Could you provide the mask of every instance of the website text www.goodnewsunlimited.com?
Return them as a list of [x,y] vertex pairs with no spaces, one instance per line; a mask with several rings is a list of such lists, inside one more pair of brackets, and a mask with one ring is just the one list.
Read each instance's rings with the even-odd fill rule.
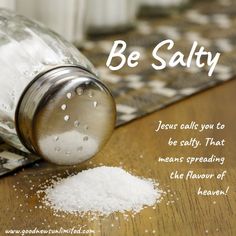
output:
[[93,234],[96,232],[93,230],[89,229],[85,229],[81,227],[79,228],[74,228],[76,227],[66,229],[61,227],[60,229],[40,229],[36,228],[32,229],[19,229],[21,230],[15,229],[7,229],[5,230],[5,234],[14,235],[23,235],[21,236],[28,235],[40,234],[44,235],[63,234],[79,235],[86,234]]

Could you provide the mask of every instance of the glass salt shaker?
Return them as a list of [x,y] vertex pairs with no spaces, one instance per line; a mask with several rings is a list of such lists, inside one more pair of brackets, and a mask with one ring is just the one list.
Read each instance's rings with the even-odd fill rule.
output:
[[125,31],[133,27],[135,23],[137,11],[137,0],[118,0],[120,1],[114,0],[87,0],[87,11],[86,24],[88,29],[88,33],[92,35],[103,34],[107,34],[121,32]]
[[54,163],[63,165],[79,163],[88,159],[97,153],[109,138],[114,128],[116,115],[114,99],[105,85],[98,78],[95,70],[91,63],[71,44],[42,25],[34,22],[7,10],[0,9],[0,68],[1,72],[0,79],[0,135],[3,140],[18,149],[28,152],[33,152]]
[[51,29],[59,34],[63,35],[64,38],[70,42],[72,42],[78,46],[83,45],[85,38],[85,28],[84,21],[86,13],[86,0],[67,1],[49,0],[41,0],[37,1],[27,0],[17,0],[15,4],[15,8],[17,13],[21,14],[29,18],[40,22],[50,27]]

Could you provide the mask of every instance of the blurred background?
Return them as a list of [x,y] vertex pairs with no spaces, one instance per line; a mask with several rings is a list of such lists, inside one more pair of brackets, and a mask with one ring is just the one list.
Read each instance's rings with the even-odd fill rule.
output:
[[0,7],[7,8],[15,11],[32,19],[42,22],[58,33],[62,35],[68,40],[80,46],[85,39],[87,35],[97,35],[102,34],[122,32],[132,28],[136,25],[138,16],[153,16],[151,17],[168,15],[175,10],[180,10],[188,5],[190,0],[36,0],[0,0]]
[[62,0],[0,0],[0,7],[11,9],[30,18],[41,22],[48,26],[55,31],[63,35],[68,40],[79,45],[84,41],[87,35],[97,35],[101,34],[123,32],[136,26],[138,16],[162,16],[170,14],[175,10],[180,10],[190,4],[189,0],[68,0],[70,1]]

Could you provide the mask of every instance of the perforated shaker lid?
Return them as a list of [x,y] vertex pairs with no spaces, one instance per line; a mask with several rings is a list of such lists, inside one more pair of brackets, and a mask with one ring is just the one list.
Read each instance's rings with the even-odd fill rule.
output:
[[115,126],[116,113],[114,100],[106,86],[91,73],[77,67],[65,67],[56,68],[42,75],[32,83],[25,92],[19,105],[16,118],[18,134],[22,142],[29,150],[34,152],[53,163],[64,165],[68,165],[80,163],[88,159],[96,154],[106,142],[110,136]]

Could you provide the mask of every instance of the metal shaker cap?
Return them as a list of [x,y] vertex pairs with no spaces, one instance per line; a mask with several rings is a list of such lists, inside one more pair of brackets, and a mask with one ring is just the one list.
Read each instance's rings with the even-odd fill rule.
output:
[[72,66],[62,66],[64,67],[55,68],[43,74],[34,80],[25,92],[18,106],[16,114],[17,132],[23,144],[31,151],[41,156],[45,159],[51,162],[62,165],[68,165],[80,163],[88,159],[97,153],[106,142],[111,135],[115,125],[116,113],[114,100],[108,89],[101,81],[97,80],[95,75],[83,69]]

